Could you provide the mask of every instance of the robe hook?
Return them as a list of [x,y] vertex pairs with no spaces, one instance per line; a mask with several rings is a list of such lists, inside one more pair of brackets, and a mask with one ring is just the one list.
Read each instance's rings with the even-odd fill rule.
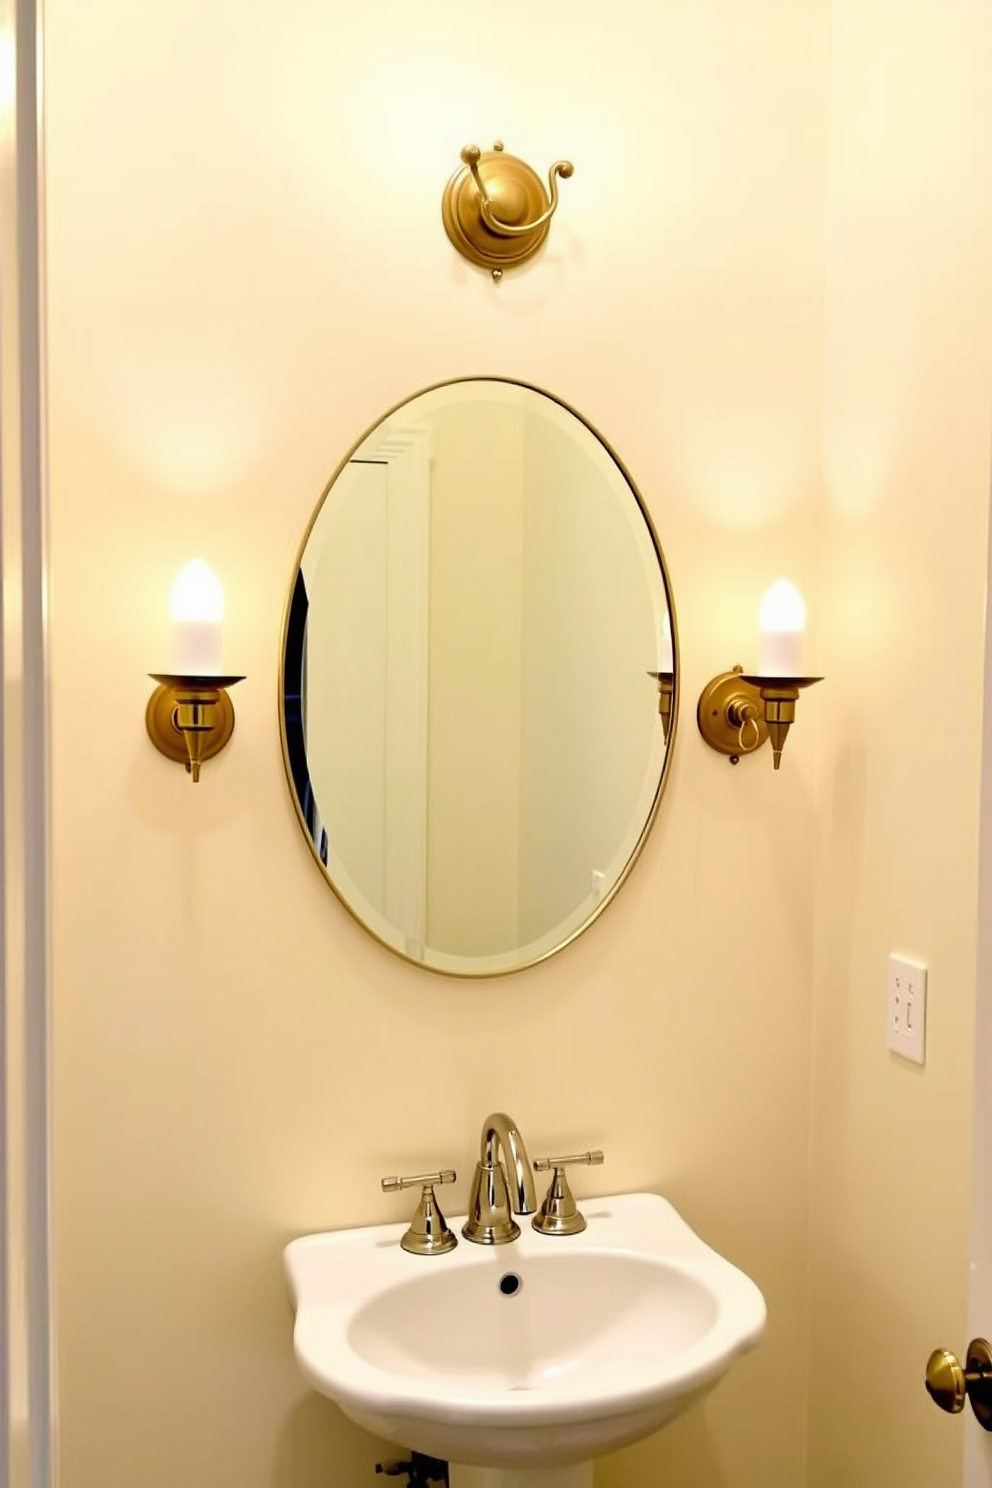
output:
[[558,178],[569,179],[575,170],[570,160],[555,161],[549,169],[547,191],[532,168],[516,156],[507,153],[499,140],[488,153],[473,144],[465,146],[460,153],[462,165],[447,182],[442,201],[442,218],[449,239],[462,255],[479,266],[489,268],[497,282],[505,269],[528,260],[543,244],[558,205]]

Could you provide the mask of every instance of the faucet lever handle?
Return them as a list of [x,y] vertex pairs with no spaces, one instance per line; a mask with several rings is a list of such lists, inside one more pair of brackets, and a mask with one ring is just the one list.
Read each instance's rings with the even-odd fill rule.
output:
[[384,1192],[393,1192],[417,1186],[432,1186],[436,1184],[453,1183],[456,1179],[456,1170],[442,1170],[434,1173],[407,1176],[403,1177],[393,1176],[381,1178],[381,1187]]
[[533,1164],[535,1171],[559,1170],[571,1165],[601,1165],[604,1161],[604,1154],[602,1150],[591,1150],[587,1152],[562,1156],[535,1159]]
[[540,1210],[532,1221],[532,1228],[540,1234],[561,1236],[581,1233],[588,1223],[577,1207],[566,1178],[565,1167],[573,1165],[601,1165],[604,1160],[603,1151],[597,1149],[582,1153],[536,1159],[533,1165],[536,1171],[553,1170],[552,1180]]
[[400,1239],[402,1249],[416,1255],[442,1254],[456,1247],[457,1239],[449,1227],[434,1195],[434,1184],[453,1183],[457,1179],[455,1170],[442,1170],[434,1173],[405,1176],[382,1177],[381,1187],[384,1192],[394,1192],[417,1186],[421,1186],[421,1197],[410,1226]]

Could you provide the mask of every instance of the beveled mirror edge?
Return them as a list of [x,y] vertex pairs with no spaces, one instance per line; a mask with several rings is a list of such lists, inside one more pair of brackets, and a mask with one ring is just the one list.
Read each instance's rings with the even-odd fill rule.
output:
[[[419,971],[456,980],[476,981],[514,975],[538,965],[567,948],[597,921],[613,901],[639,858],[656,818],[668,782],[680,711],[681,677],[678,623],[668,568],[652,516],[627,466],[596,426],[563,398],[535,384],[498,374],[468,374],[428,384],[390,406],[356,439],[335,468],[317,500],[298,547],[282,611],[277,684],[277,708],[285,782],[299,826],[320,876],[349,917],[390,954]],[[596,439],[621,473],[639,508],[660,568],[670,623],[674,664],[674,684],[670,724],[664,761],[652,802],[634,846],[614,883],[583,921],[551,946],[513,966],[471,968],[432,965],[413,957],[385,938],[349,903],[328,872],[309,829],[293,779],[287,732],[285,700],[287,636],[293,599],[306,547],[331,489],[358,450],[385,421],[417,399],[442,389],[480,382],[496,383],[537,393],[570,414]]]

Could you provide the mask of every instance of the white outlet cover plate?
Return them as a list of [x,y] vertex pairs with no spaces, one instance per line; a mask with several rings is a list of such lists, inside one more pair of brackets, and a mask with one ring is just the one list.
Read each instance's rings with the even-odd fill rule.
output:
[[927,967],[923,963],[893,954],[889,956],[887,970],[887,1007],[886,1040],[888,1048],[898,1055],[921,1065],[925,1063],[925,1050]]

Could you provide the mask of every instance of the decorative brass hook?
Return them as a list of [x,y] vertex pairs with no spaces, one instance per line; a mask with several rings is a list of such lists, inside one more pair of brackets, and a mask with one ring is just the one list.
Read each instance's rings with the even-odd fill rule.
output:
[[[502,235],[524,235],[532,232],[552,218],[558,204],[557,176],[568,179],[575,171],[571,162],[564,160],[553,163],[549,170],[548,177],[550,206],[536,220],[522,224],[516,225],[500,220],[494,212],[492,202],[479,171],[479,163],[482,153],[476,145],[468,145],[461,150],[461,160],[469,167],[479,193],[481,214],[486,225],[492,232]],[[504,147],[498,140],[494,146],[494,153],[501,153]],[[503,156],[507,166],[517,157]]]
[[534,171],[519,158],[505,153],[502,142],[497,141],[491,152],[482,152],[477,145],[468,145],[459,153],[463,164],[447,182],[442,201],[442,216],[447,236],[460,253],[474,263],[490,269],[495,280],[501,279],[503,268],[525,262],[543,244],[559,202],[557,178],[568,179],[575,169],[568,160],[555,161],[548,172],[548,192]]

